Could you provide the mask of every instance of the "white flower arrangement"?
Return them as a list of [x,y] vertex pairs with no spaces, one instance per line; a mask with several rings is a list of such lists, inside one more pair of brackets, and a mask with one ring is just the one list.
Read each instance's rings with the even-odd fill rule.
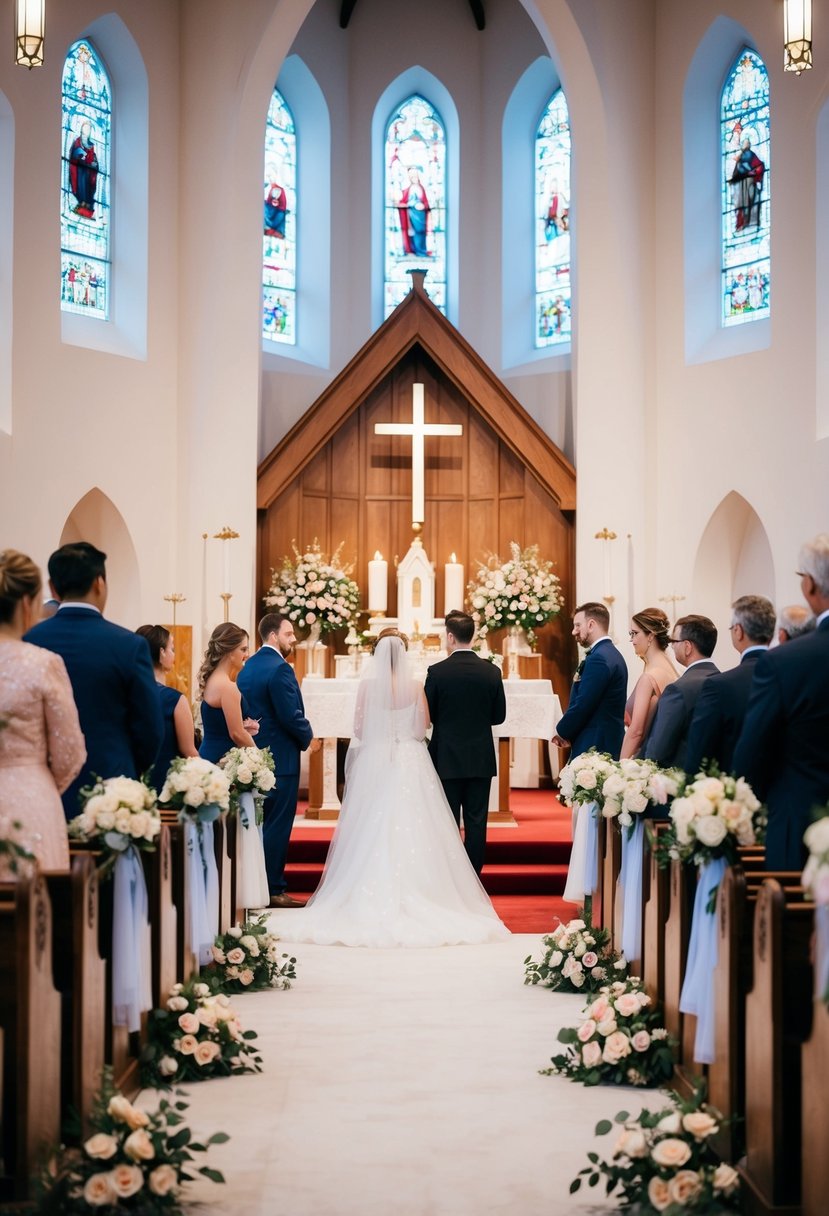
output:
[[178,809],[180,821],[210,822],[216,819],[221,812],[229,809],[230,785],[228,777],[218,766],[199,757],[177,757],[172,762],[159,798],[160,805]]
[[622,979],[627,975],[628,964],[624,957],[611,949],[609,930],[592,927],[588,920],[574,919],[565,924],[560,923],[551,934],[541,939],[546,951],[539,963],[530,956],[525,959],[525,984],[540,985],[554,990],[594,992],[611,979]]
[[220,765],[230,784],[230,808],[238,812],[239,794],[246,792],[251,792],[260,808],[265,797],[275,786],[274,760],[270,748],[244,747],[233,747],[221,758]]
[[677,797],[683,787],[684,775],[680,770],[662,770],[651,760],[628,758],[615,762],[615,772],[604,781],[603,792],[602,816],[608,819],[617,819],[620,827],[631,830],[637,816],[641,816],[651,805],[665,806],[668,801]]
[[605,783],[616,773],[618,765],[609,754],[599,752],[592,748],[577,756],[562,768],[559,775],[559,792],[562,802],[571,807],[576,805],[594,802],[601,808],[603,804]]
[[733,864],[738,858],[738,846],[751,845],[763,840],[766,819],[764,810],[746,780],[726,774],[717,774],[712,770],[711,775],[700,774],[686,787],[682,796],[674,799],[669,812],[672,828],[657,840],[656,848],[659,854],[670,859],[676,858],[702,865],[721,857]]
[[156,792],[139,780],[120,776],[96,780],[95,784],[81,790],[83,801],[81,813],[68,823],[69,837],[85,842],[97,844],[110,854],[116,855],[133,846],[143,850],[152,850],[161,828],[161,822],[156,803]]
[[829,906],[829,808],[826,808],[822,816],[810,825],[804,834],[804,842],[810,852],[802,877],[802,883],[809,898],[820,906]]
[[147,1026],[147,1042],[140,1055],[142,1084],[163,1088],[179,1082],[204,1080],[216,1076],[261,1071],[261,1058],[252,1043],[257,1037],[256,1032],[242,1029],[242,1024],[227,995],[221,992],[212,995],[210,985],[193,977],[185,984],[174,984],[165,1009],[156,1009],[150,1013]]
[[555,617],[560,611],[563,603],[559,579],[553,571],[551,561],[540,560],[538,545],[532,545],[523,550],[515,541],[510,543],[511,558],[503,563],[494,553],[477,569],[474,579],[468,584],[467,591],[479,635],[483,637],[489,632],[514,625],[526,630],[531,644],[534,639],[534,630]]
[[348,626],[360,611],[360,592],[357,584],[350,576],[354,567],[341,563],[341,544],[330,559],[325,558],[316,539],[303,554],[293,545],[294,559],[286,555],[280,568],[272,571],[272,580],[269,593],[265,598],[265,604],[285,615],[299,628],[310,631],[316,627],[324,633]]
[[296,958],[278,950],[278,937],[268,931],[268,913],[229,928],[227,932],[216,936],[212,950],[215,980],[225,992],[240,993],[271,988],[287,989],[291,987],[291,980],[296,978]]

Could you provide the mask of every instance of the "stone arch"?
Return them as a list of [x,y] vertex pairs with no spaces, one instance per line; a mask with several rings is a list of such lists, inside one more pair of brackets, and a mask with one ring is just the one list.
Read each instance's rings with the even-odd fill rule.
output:
[[107,573],[108,595],[106,614],[109,619],[128,628],[134,628],[142,622],[135,617],[140,608],[140,573],[134,542],[123,516],[109,497],[97,487],[93,487],[73,507],[64,522],[60,537],[60,545],[84,540],[90,542],[107,554]]
[[690,594],[686,602],[678,607],[678,615],[684,610],[702,612],[715,621],[720,632],[715,659],[721,668],[733,667],[737,657],[730,646],[727,629],[733,600],[744,594],[763,594],[774,602],[776,578],[771,547],[766,529],[754,508],[738,491],[730,491],[714,510],[702,534],[695,556]]

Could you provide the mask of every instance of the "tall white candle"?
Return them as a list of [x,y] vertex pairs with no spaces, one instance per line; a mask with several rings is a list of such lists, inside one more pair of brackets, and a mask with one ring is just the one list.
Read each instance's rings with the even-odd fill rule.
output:
[[464,605],[464,565],[456,561],[456,554],[452,553],[449,562],[445,564],[444,570],[445,578],[444,616],[453,610],[462,610]]
[[382,613],[386,611],[387,605],[387,563],[382,557],[379,551],[375,551],[374,559],[368,562],[368,603],[369,611],[375,613]]

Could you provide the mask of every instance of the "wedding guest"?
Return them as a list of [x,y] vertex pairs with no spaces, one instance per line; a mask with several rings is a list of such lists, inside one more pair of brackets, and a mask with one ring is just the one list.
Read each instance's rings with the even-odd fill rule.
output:
[[792,870],[801,869],[806,855],[802,837],[815,808],[829,802],[829,696],[829,533],[822,533],[801,547],[798,565],[802,592],[816,619],[816,630],[763,654],[756,664],[748,707],[733,758],[734,772],[745,777],[767,807],[766,868]]
[[224,622],[213,629],[198,677],[203,736],[199,751],[200,756],[216,764],[232,746],[247,747],[256,746],[253,735],[258,729],[257,722],[245,718],[241,693],[236,681],[247,659],[249,648],[249,637],[246,631],[231,622]]
[[686,769],[686,754],[688,733],[696,702],[705,680],[719,670],[711,660],[718,636],[716,626],[709,618],[699,615],[687,615],[676,620],[669,640],[677,663],[686,669],[684,674],[666,689],[659,701],[643,751],[644,758],[654,760],[659,766]]
[[264,809],[263,840],[272,907],[297,907],[301,904],[288,893],[285,873],[288,845],[296,811],[299,781],[300,753],[306,750],[316,751],[320,746],[306,717],[301,693],[292,665],[287,661],[296,642],[293,624],[287,617],[271,611],[260,619],[258,630],[262,645],[246,664],[239,677],[239,686],[253,716],[259,720],[258,744],[270,748],[274,758],[277,781],[274,790],[265,798]]
[[40,619],[41,574],[28,556],[12,549],[0,552],[0,758],[0,818],[21,822],[21,840],[46,870],[69,871],[68,837],[60,794],[79,773],[87,754],[64,661],[57,655],[21,640],[24,632]]
[[571,747],[571,759],[593,747],[618,759],[624,734],[624,715],[628,673],[624,660],[608,635],[610,617],[606,605],[590,601],[575,609],[572,634],[585,650],[585,658],[578,666],[571,690],[569,706],[557,725],[557,732],[552,741],[560,747]]
[[69,820],[79,812],[78,793],[94,777],[126,776],[136,779],[154,763],[164,733],[149,651],[144,639],[104,618],[103,613],[107,598],[106,555],[87,541],[63,545],[51,555],[48,563],[50,586],[61,604],[54,617],[36,624],[26,635],[26,640],[60,655],[66,666],[87,748],[87,760],[78,777],[63,793],[64,812]]
[[167,674],[174,669],[175,659],[174,639],[170,631],[160,625],[142,625],[135,632],[145,638],[149,646],[164,727],[164,737],[153,767],[150,780],[153,788],[159,793],[163,787],[170,764],[175,757],[193,757],[199,754],[195,745],[193,717],[186,697],[178,689],[168,686],[166,682]]
[[716,762],[722,772],[731,772],[734,747],[740,732],[747,707],[756,663],[769,647],[775,629],[775,610],[770,601],[762,596],[748,595],[738,598],[732,605],[733,614],[730,632],[732,645],[741,657],[739,665],[731,670],[711,675],[704,683],[699,694],[689,730],[686,757],[687,772],[697,774],[705,759]]
[[635,654],[644,662],[644,669],[625,705],[625,724],[627,728],[620,754],[621,759],[637,756],[647,735],[660,698],[666,687],[677,679],[677,673],[666,653],[670,639],[670,623],[665,613],[658,608],[648,608],[632,616],[629,635]]
[[777,638],[778,644],[782,644],[813,631],[815,627],[815,618],[808,608],[800,604],[794,604],[781,609],[779,615],[777,623]]
[[483,869],[490,790],[497,769],[492,727],[505,720],[506,703],[502,677],[499,669],[471,650],[475,627],[472,617],[460,611],[451,611],[445,620],[447,658],[429,666],[425,683],[425,694],[433,729],[429,751],[457,826],[463,817],[465,850],[472,866],[479,876]]

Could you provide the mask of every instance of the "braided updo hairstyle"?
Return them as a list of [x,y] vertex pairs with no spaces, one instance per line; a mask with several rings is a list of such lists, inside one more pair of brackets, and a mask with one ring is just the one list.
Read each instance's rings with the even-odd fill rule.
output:
[[231,622],[224,622],[216,627],[211,635],[198,676],[199,698],[203,698],[206,682],[223,658],[237,648],[249,635],[245,630]]
[[0,550],[0,622],[7,623],[12,621],[18,602],[25,597],[30,598],[38,595],[42,588],[42,579],[40,569],[27,555],[12,549]]
[[647,608],[633,615],[632,619],[636,626],[644,632],[651,635],[661,650],[666,650],[669,644],[670,636],[670,623],[666,614],[658,608]]

